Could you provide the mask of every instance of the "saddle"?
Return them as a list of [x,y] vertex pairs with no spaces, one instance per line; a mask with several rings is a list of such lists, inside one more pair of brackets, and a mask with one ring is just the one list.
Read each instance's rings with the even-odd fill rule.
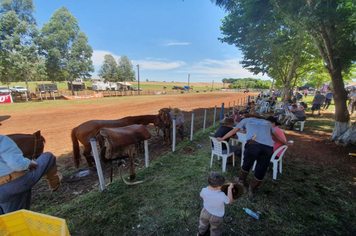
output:
[[125,127],[113,128],[103,128],[98,131],[95,137],[100,147],[101,154],[106,154],[101,156],[106,158],[103,159],[111,159],[124,158],[128,157],[128,153],[127,149],[131,146],[135,145],[138,143],[151,138],[151,135],[147,129],[142,125],[137,124],[135,125],[130,125]]

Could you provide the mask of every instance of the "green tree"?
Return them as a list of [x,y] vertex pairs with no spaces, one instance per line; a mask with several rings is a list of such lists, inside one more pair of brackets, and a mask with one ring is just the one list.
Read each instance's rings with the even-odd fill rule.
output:
[[[291,29],[296,29],[300,32],[304,31],[311,37],[313,45],[318,51],[318,53],[312,53],[314,57],[321,57],[327,69],[333,85],[334,91],[335,113],[335,126],[330,140],[340,144],[345,145],[356,142],[356,122],[349,128],[349,122],[350,118],[346,105],[347,95],[344,88],[343,73],[348,73],[353,64],[356,60],[356,29],[356,5],[354,0],[296,0],[292,1],[278,0],[256,0],[258,1],[248,1],[253,4],[263,4],[263,8],[269,5],[269,13],[275,16],[279,16],[281,20],[281,28],[287,26]],[[243,9],[241,3],[246,1],[224,0],[216,0],[211,1],[231,12],[236,8]],[[256,14],[263,16],[256,7]],[[248,35],[251,32],[243,32]],[[304,46],[300,49],[306,50]],[[238,31],[237,34],[242,33]]]
[[32,1],[1,1],[0,36],[0,79],[3,83],[8,84],[12,81],[25,81],[28,89],[28,81],[47,76],[44,70],[44,62],[38,53],[38,47],[36,42],[39,36],[35,21],[32,14],[35,10]]
[[[308,52],[308,41],[310,41],[310,36],[296,28],[292,30],[288,24],[284,24],[283,20],[278,14],[274,14],[273,7],[268,0],[253,1],[245,0],[240,1],[212,1],[220,6],[224,5],[229,14],[225,17],[222,23],[221,29],[225,37],[220,40],[229,44],[234,45],[242,51],[243,55],[243,59],[240,63],[251,72],[255,74],[267,74],[271,77],[283,83],[284,87],[283,99],[288,99],[291,95],[290,91],[295,84],[296,74],[297,70],[312,58]],[[229,2],[235,2],[236,4],[229,4]]]
[[72,81],[77,78],[87,79],[91,77],[90,72],[94,71],[91,59],[92,53],[93,51],[84,32],[80,30],[77,19],[71,14],[67,8],[62,7],[55,11],[48,22],[44,24],[41,30],[42,39],[40,43],[42,52],[46,59],[46,67],[49,78],[53,81],[66,81],[64,80]]
[[133,70],[133,66],[130,59],[128,59],[128,57],[124,55],[122,56],[121,56],[118,62],[118,67],[119,75],[121,75],[120,81],[124,82],[125,81],[135,81],[136,79],[135,75],[135,71]]
[[25,21],[32,25],[36,25],[36,20],[33,14],[36,11],[33,2],[33,0],[1,0],[1,5],[0,14],[12,11],[14,11],[18,17],[20,21]]
[[114,58],[111,54],[108,54],[104,56],[104,61],[99,71],[98,72],[99,77],[104,79],[106,81],[110,82],[114,82],[119,81],[119,78],[121,78],[121,75],[119,75],[118,66]]
[[346,106],[347,96],[344,86],[343,72],[349,72],[356,59],[356,27],[356,5],[354,0],[297,0],[290,2],[279,0],[270,0],[274,5],[275,11],[283,15],[286,21],[292,22],[295,27],[299,27],[305,30],[312,37],[314,44],[317,48],[322,59],[330,75],[334,90],[335,114],[335,126],[330,140],[343,145],[356,142],[356,123],[349,127],[349,123],[350,117]]

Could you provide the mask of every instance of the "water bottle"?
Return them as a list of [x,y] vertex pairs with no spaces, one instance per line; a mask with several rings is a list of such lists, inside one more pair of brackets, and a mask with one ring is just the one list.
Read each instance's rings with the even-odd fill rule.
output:
[[244,211],[251,216],[256,219],[259,219],[259,214],[258,214],[247,208],[243,208]]

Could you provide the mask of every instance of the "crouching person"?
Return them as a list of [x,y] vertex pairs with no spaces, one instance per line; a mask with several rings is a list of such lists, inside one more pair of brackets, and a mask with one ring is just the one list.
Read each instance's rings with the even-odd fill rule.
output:
[[[50,189],[54,191],[58,189],[62,178],[62,175],[57,171],[56,164],[56,158],[53,154],[48,152],[41,154],[39,158],[35,161],[24,158],[22,152],[13,140],[6,136],[0,134],[0,215],[23,209],[30,209],[31,199],[31,188],[44,176],[46,176]],[[0,116],[0,122],[10,117],[8,116]]]

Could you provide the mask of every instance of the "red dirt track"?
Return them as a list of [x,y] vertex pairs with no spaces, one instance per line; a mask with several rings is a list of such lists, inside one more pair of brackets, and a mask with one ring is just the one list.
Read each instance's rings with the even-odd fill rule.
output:
[[198,108],[212,108],[216,105],[219,109],[223,101],[225,104],[225,108],[228,107],[230,101],[231,107],[239,99],[255,94],[249,93],[248,95],[241,92],[208,92],[204,93],[196,93],[173,95],[165,95],[143,96],[138,99],[130,99],[131,101],[118,97],[114,102],[100,103],[100,105],[77,105],[61,107],[56,107],[56,101],[53,101],[53,107],[44,109],[39,109],[33,112],[23,111],[16,111],[9,114],[2,115],[11,115],[10,119],[3,122],[1,129],[1,133],[5,135],[15,133],[32,133],[40,129],[46,140],[45,151],[49,151],[58,156],[72,152],[72,145],[70,135],[72,129],[80,124],[89,120],[108,120],[119,119],[128,116],[132,116],[150,114],[157,114],[158,110],[164,107],[177,107],[186,112],[190,112]]

